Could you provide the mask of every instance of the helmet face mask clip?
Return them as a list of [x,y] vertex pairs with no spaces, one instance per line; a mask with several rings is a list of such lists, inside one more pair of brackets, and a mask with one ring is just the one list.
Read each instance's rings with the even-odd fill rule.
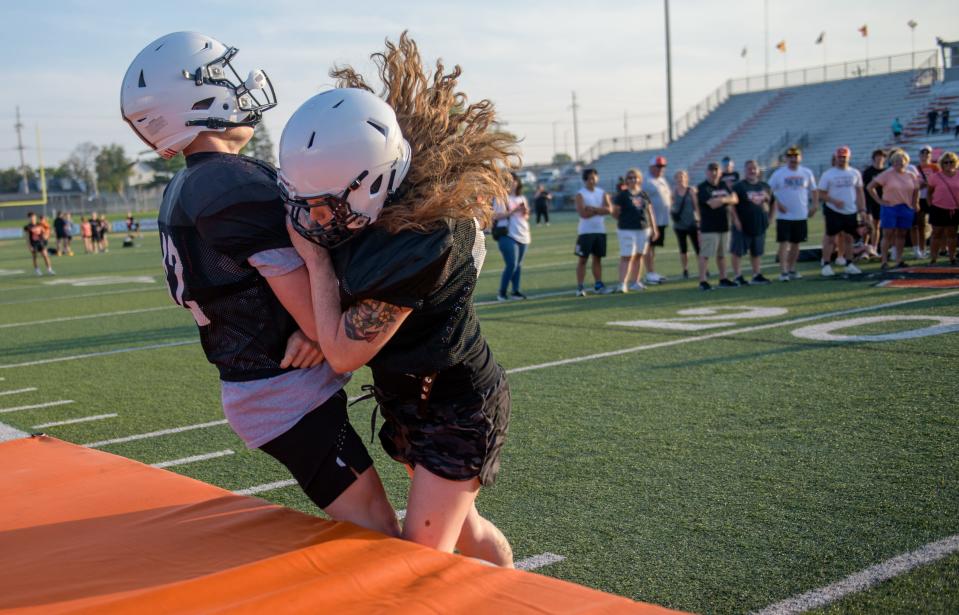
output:
[[[254,126],[261,120],[263,112],[276,106],[277,100],[272,83],[264,70],[260,69],[251,70],[246,79],[242,79],[231,63],[239,50],[230,46],[221,56],[192,72],[184,69],[182,75],[187,79],[194,81],[197,87],[205,84],[229,88],[234,94],[239,109],[250,113],[244,120],[236,122],[226,121],[219,118],[208,118],[204,120],[191,120],[185,124],[189,126],[203,125],[209,128],[214,129],[242,126]],[[232,75],[232,79],[227,73],[227,68]],[[254,92],[261,91],[259,96]]]
[[[365,170],[340,194],[325,194],[302,198],[290,198],[287,192],[283,190],[290,208],[291,225],[303,237],[327,249],[332,249],[350,240],[372,223],[370,216],[353,210],[348,200],[350,193],[360,188],[364,179],[370,174]],[[319,208],[326,208],[329,212],[327,221],[319,221],[310,212]],[[284,188],[282,181],[279,185]]]

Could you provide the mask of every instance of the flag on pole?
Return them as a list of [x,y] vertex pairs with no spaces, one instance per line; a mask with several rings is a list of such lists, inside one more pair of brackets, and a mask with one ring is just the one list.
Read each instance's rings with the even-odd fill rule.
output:
[[747,47],[744,46],[742,49],[740,56],[744,59],[747,55]]
[[907,23],[907,24],[911,29],[915,29],[918,25],[918,24],[919,23],[912,19],[910,19]]
[[858,30],[863,37],[868,37],[868,27],[865,23]]
[[786,42],[785,40],[781,40],[780,42],[776,44],[776,49],[782,53],[786,53]]
[[825,33],[824,31],[820,33],[815,42],[816,45],[822,44],[824,41]]

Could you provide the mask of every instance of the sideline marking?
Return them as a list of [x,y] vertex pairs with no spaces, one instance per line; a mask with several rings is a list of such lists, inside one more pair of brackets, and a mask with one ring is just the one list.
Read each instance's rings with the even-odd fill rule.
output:
[[[959,318],[938,316],[898,315],[863,317],[809,326],[793,330],[792,335],[798,338],[818,341],[841,342],[875,342],[898,341],[949,333],[959,331]],[[940,324],[925,327],[883,334],[863,335],[849,335],[833,334],[831,331],[869,324],[883,322],[916,321],[936,321]]]
[[19,389],[4,391],[0,391],[0,396],[16,394],[35,391],[38,389],[35,387],[28,387],[26,388]]
[[127,442],[173,434],[198,429],[227,424],[227,419],[220,420],[197,424],[180,427],[166,429],[145,433],[105,440],[84,444],[80,446],[91,448],[97,448],[108,445]]
[[154,284],[155,280],[153,276],[145,275],[131,275],[129,276],[107,275],[105,276],[96,276],[77,278],[60,278],[53,280],[43,282],[44,285],[51,286],[55,286],[68,285],[78,287],[96,286],[126,284],[132,283],[139,284]]
[[755,615],[790,615],[825,606],[848,595],[866,590],[877,584],[903,574],[923,565],[932,563],[947,556],[959,551],[959,534],[925,545],[916,550],[897,556],[853,574],[837,582],[793,597],[766,607]]
[[6,269],[0,269],[0,277],[8,276],[17,275],[25,273],[25,270],[20,269],[16,270]]
[[117,417],[118,413],[112,413],[108,414],[96,415],[72,419],[51,422],[34,425],[31,427],[34,429],[40,429],[49,427],[73,424],[92,421],[101,420]]
[[3,442],[26,437],[30,434],[21,431],[9,425],[0,422],[0,442]]
[[238,495],[250,495],[283,488],[297,484],[295,480],[291,479],[278,481],[259,485],[239,490],[232,492]]
[[[607,325],[657,329],[666,330],[693,331],[730,326],[737,324],[726,320],[759,319],[785,315],[789,311],[785,308],[773,307],[757,307],[741,305],[729,306],[701,307],[681,309],[676,313],[684,317],[675,318],[635,320],[631,321],[610,321]],[[732,313],[720,313],[721,310],[732,310]]]
[[125,315],[157,311],[178,307],[174,305],[167,306],[127,310],[86,315],[55,318],[28,322],[0,324],[0,329],[20,327],[72,321],[112,316]]
[[829,312],[796,318],[788,320],[749,327],[733,329],[707,334],[654,343],[618,350],[565,359],[523,367],[514,368],[506,370],[508,374],[518,373],[571,364],[633,353],[641,351],[668,347],[763,330],[780,327],[832,317],[878,310],[919,302],[944,298],[959,295],[959,290],[938,294],[863,307]]
[[[0,305],[9,305],[56,301],[57,300],[65,300],[81,298],[98,297],[109,295],[145,292],[154,292],[162,290],[166,291],[166,287],[157,286],[156,287],[129,289],[114,291],[59,296],[44,298],[37,298],[0,302]],[[36,289],[36,287],[23,287],[26,289]]]
[[153,468],[165,468],[188,464],[191,463],[231,455],[235,452],[229,448],[224,450],[209,453],[196,455],[177,459],[150,464]]
[[60,400],[56,401],[48,402],[37,404],[27,405],[0,409],[0,414],[18,411],[50,407],[74,403],[74,400]]
[[531,571],[565,560],[564,556],[559,555],[548,552],[523,559],[513,563],[516,569],[527,571]]
[[182,341],[172,342],[143,346],[124,348],[107,351],[47,359],[38,360],[15,364],[0,365],[0,369],[7,369],[47,364],[88,358],[112,355],[138,351],[143,350],[149,350],[180,346],[194,344],[198,344],[200,340],[184,340]]

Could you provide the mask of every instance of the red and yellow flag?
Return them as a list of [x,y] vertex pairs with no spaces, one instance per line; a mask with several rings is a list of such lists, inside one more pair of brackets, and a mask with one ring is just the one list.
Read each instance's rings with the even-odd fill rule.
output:
[[858,30],[863,37],[868,37],[868,27],[865,23]]
[[781,52],[784,53],[786,52],[786,42],[787,41],[783,40],[776,44],[776,49]]

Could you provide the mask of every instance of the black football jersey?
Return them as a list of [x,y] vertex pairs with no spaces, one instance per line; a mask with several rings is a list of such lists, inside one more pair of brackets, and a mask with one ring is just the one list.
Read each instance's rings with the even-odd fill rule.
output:
[[364,299],[373,299],[413,309],[411,313],[392,337],[369,363],[378,387],[388,390],[403,381],[403,375],[422,376],[438,374],[432,395],[452,394],[464,387],[479,389],[492,385],[497,373],[490,351],[481,333],[472,298],[478,274],[485,256],[485,240],[473,220],[450,221],[437,230],[427,233],[404,231],[392,235],[374,225],[359,236],[332,251],[334,267],[339,280],[343,309]]
[[192,312],[199,328],[202,346],[209,361],[217,366],[223,381],[245,381],[271,377],[286,371],[279,367],[288,337],[298,328],[294,320],[271,291],[267,282],[246,259],[261,251],[292,246],[286,230],[284,204],[276,183],[276,172],[270,165],[247,157],[221,153],[206,152],[188,156],[186,168],[177,173],[165,190],[158,219],[167,286],[174,301]]

